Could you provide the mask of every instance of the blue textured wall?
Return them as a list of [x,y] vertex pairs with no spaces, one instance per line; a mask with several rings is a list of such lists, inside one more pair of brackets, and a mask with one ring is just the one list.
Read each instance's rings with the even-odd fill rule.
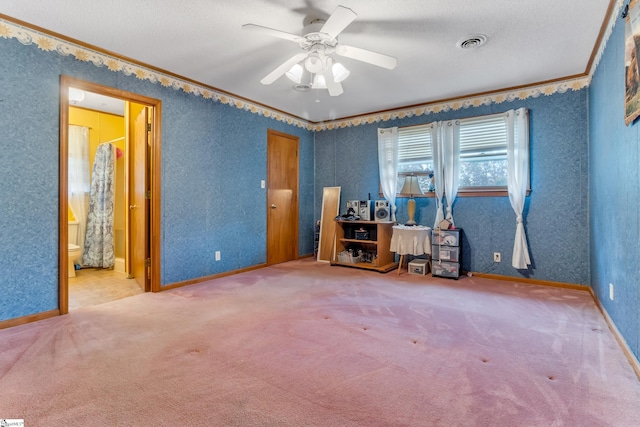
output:
[[[51,52],[43,52],[34,45],[24,46],[14,39],[0,39],[0,211],[0,321],[56,309],[58,305],[58,246],[59,76],[63,74],[144,95],[162,100],[162,129],[161,281],[163,285],[254,265],[266,262],[266,190],[260,188],[260,179],[266,179],[266,141],[268,128],[300,136],[299,254],[313,254],[313,177],[314,158],[313,133],[261,116],[118,73]],[[214,262],[214,250],[222,251],[222,261]]]
[[[624,123],[624,21],[619,18],[594,75],[589,91],[590,171],[591,261],[591,286],[637,358],[640,358],[640,249],[640,177],[638,173],[640,156],[640,127],[637,122],[627,127]],[[614,284],[615,294],[613,302],[609,298],[609,283]]]
[[[328,186],[341,186],[341,213],[346,210],[346,200],[356,199],[379,198],[379,177],[377,165],[377,128],[409,125],[502,112],[513,108],[526,107],[530,109],[531,181],[532,190],[525,207],[525,224],[533,266],[528,271],[519,271],[510,266],[516,222],[508,197],[458,197],[453,206],[454,217],[457,226],[464,229],[466,238],[463,266],[466,270],[512,276],[524,276],[536,279],[578,284],[589,284],[588,231],[588,197],[587,90],[582,90],[505,103],[402,119],[380,123],[320,132],[316,136],[315,147],[316,169],[316,215],[321,211],[322,188]],[[435,202],[433,198],[422,198],[417,201],[416,220],[422,224],[432,226],[435,219]],[[401,223],[407,220],[406,199],[399,199],[397,217]],[[501,264],[492,265],[493,252],[502,252]]]

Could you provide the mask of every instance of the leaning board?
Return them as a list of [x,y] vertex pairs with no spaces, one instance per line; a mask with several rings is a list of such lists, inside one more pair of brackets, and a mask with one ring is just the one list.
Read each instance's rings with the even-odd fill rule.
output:
[[335,245],[335,218],[339,213],[339,207],[341,187],[325,187],[323,190],[323,196],[319,239],[317,261],[331,262]]

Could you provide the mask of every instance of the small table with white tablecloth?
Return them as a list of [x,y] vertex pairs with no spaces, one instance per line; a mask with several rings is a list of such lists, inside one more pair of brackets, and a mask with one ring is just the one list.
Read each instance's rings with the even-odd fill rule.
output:
[[402,267],[405,255],[412,255],[417,256],[425,254],[429,260],[431,252],[431,228],[426,226],[416,226],[394,225],[390,246],[390,251],[394,252],[400,256],[400,261],[398,269],[398,275]]

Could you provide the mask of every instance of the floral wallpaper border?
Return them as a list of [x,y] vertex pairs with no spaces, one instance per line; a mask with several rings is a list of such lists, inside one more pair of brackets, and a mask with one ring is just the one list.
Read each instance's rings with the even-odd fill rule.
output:
[[521,88],[514,91],[498,92],[487,95],[458,99],[439,103],[427,104],[417,107],[389,111],[342,120],[324,123],[315,124],[314,130],[319,131],[381,122],[408,117],[426,115],[446,111],[457,110],[512,101],[518,99],[522,100],[543,95],[549,96],[555,93],[563,93],[569,90],[579,90],[588,86],[589,79],[586,77],[562,81],[551,84]]
[[138,79],[160,84],[164,87],[170,88],[225,104],[299,127],[311,130],[313,125],[308,122],[232,96],[223,92],[219,91],[165,74],[145,67],[141,65],[129,62],[115,56],[108,55],[68,41],[60,39],[36,30],[0,18],[0,38],[10,39],[14,38],[24,45],[36,45],[41,51],[55,52],[62,56],[73,56],[76,60],[93,63],[97,67],[107,67],[110,71],[123,73],[128,76],[134,75]]
[[110,71],[118,72],[167,87],[227,105],[282,122],[312,131],[321,131],[384,122],[391,120],[480,106],[551,95],[571,90],[576,91],[588,86],[601,58],[623,4],[625,0],[617,0],[616,6],[608,24],[607,29],[588,76],[521,88],[510,91],[498,91],[494,93],[440,102],[429,103],[419,106],[364,115],[347,119],[320,123],[313,123],[237,98],[225,93],[162,73],[88,48],[0,18],[0,37],[7,39],[15,38],[24,45],[35,45],[42,51],[55,52],[63,56],[73,56],[76,60],[93,63],[97,67],[107,67]]
[[595,56],[594,61],[589,72],[589,82],[594,74],[601,59],[607,44],[610,38],[616,23],[617,19],[621,17],[622,10],[624,3],[628,0],[616,0],[613,12],[609,18],[603,38]]

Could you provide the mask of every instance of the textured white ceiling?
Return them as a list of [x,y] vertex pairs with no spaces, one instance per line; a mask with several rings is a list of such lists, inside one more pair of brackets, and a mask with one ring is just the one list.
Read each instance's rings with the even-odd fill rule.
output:
[[[611,0],[337,0],[99,0],[0,0],[0,13],[58,33],[310,121],[319,122],[530,84],[582,74],[586,70]],[[352,74],[343,84],[344,95],[330,98],[326,90],[303,92],[293,91],[293,84],[284,76],[268,87],[258,81],[281,63],[299,51],[296,43],[241,30],[243,24],[252,23],[298,34],[306,17],[327,18],[339,4],[351,8],[359,16],[339,37],[339,42],[398,57],[398,67],[392,71],[345,58],[339,58]],[[489,41],[478,50],[460,50],[455,43],[470,34],[485,34]]]

